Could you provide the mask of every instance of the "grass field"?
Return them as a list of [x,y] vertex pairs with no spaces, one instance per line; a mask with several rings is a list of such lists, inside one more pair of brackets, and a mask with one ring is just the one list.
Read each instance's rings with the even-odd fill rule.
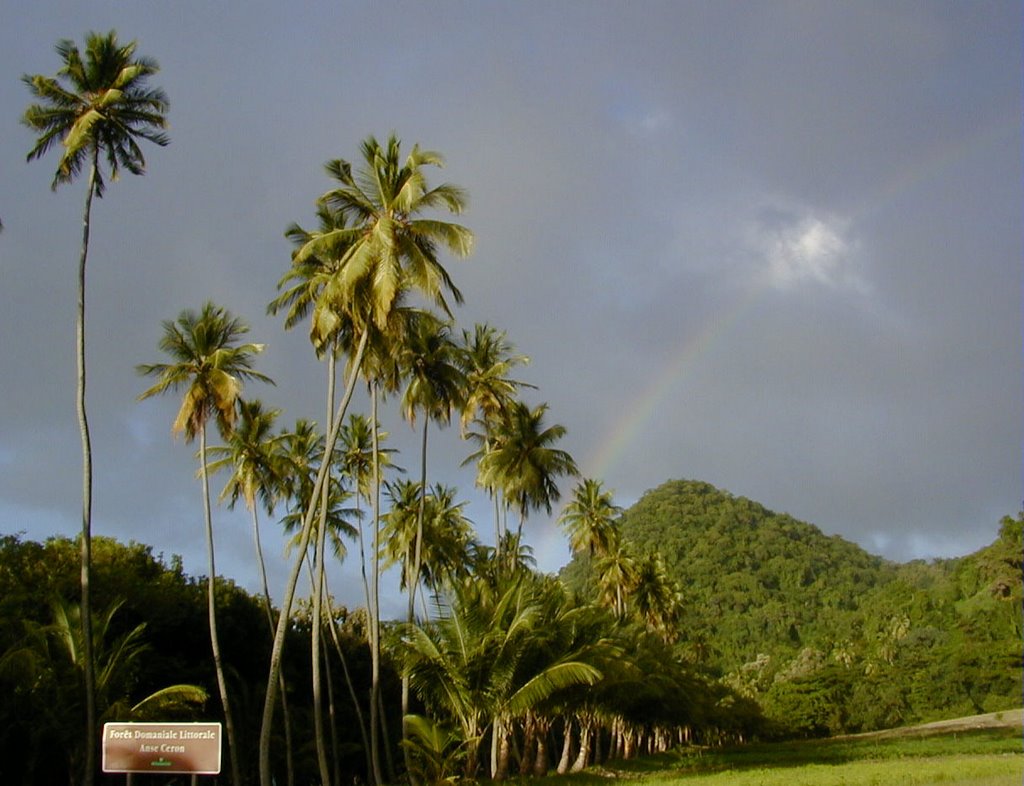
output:
[[1019,720],[1002,725],[980,726],[965,724],[939,728],[926,728],[826,740],[751,745],[724,750],[690,749],[630,762],[619,762],[583,773],[557,778],[565,786],[609,786],[612,779],[616,786],[793,786],[927,786],[934,783],[952,786],[1020,786],[1024,781],[1024,744]]

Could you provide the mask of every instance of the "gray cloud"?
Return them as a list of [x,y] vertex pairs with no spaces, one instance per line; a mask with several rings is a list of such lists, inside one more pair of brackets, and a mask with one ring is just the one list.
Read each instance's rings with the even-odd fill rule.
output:
[[[39,537],[78,530],[80,460],[73,406],[73,282],[84,183],[48,191],[53,162],[24,164],[31,137],[16,121],[30,99],[17,75],[56,70],[55,40],[114,27],[162,63],[159,81],[171,97],[172,146],[150,151],[148,176],[123,178],[96,207],[89,269],[90,403],[97,459],[96,530],[184,554],[189,571],[205,571],[192,448],[170,437],[175,401],[134,402],[143,385],[133,367],[156,358],[161,321],[211,298],[251,321],[253,339],[269,343],[260,365],[279,384],[250,390],[295,417],[323,418],[322,374],[301,327],[287,334],[263,310],[289,260],[283,229],[290,222],[310,223],[315,198],[330,186],[321,165],[331,157],[355,158],[364,135],[397,133],[446,154],[449,166],[438,175],[468,188],[479,251],[449,268],[468,298],[459,325],[490,320],[534,360],[520,374],[570,432],[565,445],[586,468],[598,465],[624,505],[670,476],[703,478],[899,559],[964,553],[994,538],[999,517],[1020,508],[1021,13],[1018,4],[840,5],[794,3],[747,7],[645,3],[643,13],[621,4],[420,7],[308,4],[299,9],[233,4],[136,7],[41,3],[11,11],[0,35],[0,56],[9,78],[0,84],[0,337],[0,531]],[[482,536],[490,532],[489,508],[457,465],[468,450],[451,428],[432,441],[432,465],[467,497]],[[222,569],[253,587],[247,518],[239,512],[217,514]],[[539,516],[526,527],[544,568],[556,568],[568,553],[549,520]],[[388,428],[413,465],[415,436],[390,410]]]

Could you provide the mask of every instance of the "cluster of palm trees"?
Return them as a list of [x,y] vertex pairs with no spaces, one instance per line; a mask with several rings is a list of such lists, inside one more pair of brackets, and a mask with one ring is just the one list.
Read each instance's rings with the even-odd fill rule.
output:
[[491,565],[477,565],[469,577],[450,583],[435,614],[423,622],[396,627],[392,642],[392,656],[408,676],[430,717],[417,725],[419,736],[439,728],[446,743],[441,750],[429,750],[414,741],[407,746],[418,754],[409,764],[409,773],[442,769],[431,765],[440,759],[448,763],[447,775],[503,779],[512,774],[529,775],[575,771],[605,759],[658,751],[692,736],[695,730],[725,727],[718,708],[726,694],[702,678],[662,637],[651,633],[631,616],[621,620],[607,607],[575,597],[559,579],[537,574],[522,562],[497,561],[491,556]]
[[[457,185],[428,183],[428,168],[444,165],[440,154],[415,146],[405,155],[395,135],[382,142],[368,136],[356,166],[340,158],[325,165],[332,186],[316,202],[317,229],[287,228],[293,256],[267,312],[284,316],[285,329],[307,321],[313,350],[325,363],[327,407],[322,427],[300,419],[290,431],[277,427],[281,412],[243,395],[244,381],[272,382],[253,367],[263,345],[244,341],[249,327],[213,302],[163,324],[163,361],[138,367],[156,380],[139,399],[176,391],[183,395],[173,430],[197,442],[208,556],[209,629],[234,783],[243,783],[238,736],[218,642],[210,473],[230,472],[221,500],[244,502],[251,514],[270,640],[270,657],[259,743],[259,783],[272,784],[271,739],[277,707],[281,706],[291,780],[290,725],[282,657],[302,570],[308,572],[312,615],[311,668],[317,760],[322,783],[333,783],[324,728],[322,633],[338,641],[326,578],[328,559],[346,557],[349,540],[357,543],[367,611],[366,640],[372,666],[366,719],[357,700],[352,704],[366,746],[368,778],[378,785],[388,780],[382,756],[386,743],[381,680],[382,658],[389,657],[402,673],[401,713],[406,773],[424,772],[424,750],[452,756],[469,776],[478,774],[485,737],[491,745],[489,775],[501,779],[516,758],[523,773],[547,770],[551,740],[560,734],[564,770],[571,754],[579,768],[595,756],[593,744],[605,739],[608,753],[629,754],[643,734],[667,744],[710,713],[719,698],[672,651],[679,598],[657,554],[635,559],[620,542],[614,522],[620,512],[598,480],[582,479],[560,519],[576,553],[593,560],[599,585],[597,603],[583,603],[553,579],[535,575],[522,527],[530,512],[552,512],[560,497],[559,479],[580,475],[571,455],[557,446],[566,429],[547,423],[547,404],[530,406],[517,397],[529,385],[511,376],[526,361],[502,331],[483,323],[457,334],[451,307],[464,299],[438,258],[442,249],[460,258],[471,253],[474,235],[464,226],[434,216],[462,213],[467,197]],[[145,167],[137,138],[162,144],[166,96],[144,86],[157,67],[111,34],[89,36],[84,57],[71,41],[56,47],[64,63],[57,77],[25,77],[36,98],[23,120],[42,134],[28,157],[39,157],[58,141],[65,147],[53,185],[72,180],[88,162],[89,170],[79,282],[79,411],[83,444],[82,627],[88,633],[91,463],[84,397],[84,278],[92,198],[102,196],[101,152],[113,177],[121,167],[140,175]],[[429,425],[445,426],[458,416],[461,435],[476,446],[467,458],[494,504],[494,546],[479,543],[455,489],[427,481]],[[418,482],[399,477],[381,427],[380,403],[396,397],[403,418],[422,427]],[[275,611],[267,579],[259,523],[259,510],[281,517],[291,534],[292,567]],[[379,600],[382,570],[397,565],[408,609],[402,625],[382,625]],[[369,415],[347,412],[358,384],[367,386]],[[223,444],[209,446],[207,424],[214,420]],[[95,740],[95,709],[87,709],[87,740]],[[414,698],[431,718],[412,715]],[[509,510],[519,518],[514,533],[507,526]],[[85,696],[95,691],[86,665]],[[336,391],[339,360],[344,370],[340,394]],[[83,658],[92,660],[86,633]],[[90,782],[95,762],[84,764]]]

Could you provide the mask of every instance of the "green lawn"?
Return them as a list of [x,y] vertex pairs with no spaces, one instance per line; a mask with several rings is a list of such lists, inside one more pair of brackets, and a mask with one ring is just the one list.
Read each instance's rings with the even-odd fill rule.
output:
[[723,750],[684,750],[631,762],[618,762],[583,773],[556,778],[562,786],[607,786],[614,778],[616,786],[809,786],[925,786],[929,784],[947,784],[951,786],[1019,786],[1024,780],[1024,748],[1020,728],[997,728],[950,732],[753,745]]

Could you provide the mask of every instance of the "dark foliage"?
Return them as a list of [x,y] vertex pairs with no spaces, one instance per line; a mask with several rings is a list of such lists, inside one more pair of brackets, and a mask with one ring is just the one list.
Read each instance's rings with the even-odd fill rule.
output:
[[[186,576],[176,555],[168,564],[148,547],[137,543],[125,545],[108,538],[93,538],[94,602],[98,610],[122,600],[111,635],[120,635],[145,622],[146,650],[136,663],[125,689],[128,701],[135,701],[164,686],[183,683],[200,685],[212,696],[217,695],[207,627],[205,579]],[[30,629],[50,622],[50,599],[78,602],[78,544],[65,538],[53,538],[42,544],[0,535],[0,656],[23,645]],[[39,705],[49,695],[34,689],[17,669],[0,670],[0,784],[69,783],[71,751],[52,748],[53,730],[44,728],[49,718],[65,716],[71,728],[81,728],[80,707],[46,708]],[[227,579],[218,580],[218,601],[227,676],[240,710],[243,757],[254,762],[271,639],[261,602]],[[298,614],[284,655],[296,740],[312,740],[309,671],[309,625]],[[335,653],[329,656],[338,718],[338,743],[344,782],[365,779],[363,755],[344,678]],[[342,609],[342,641],[359,696],[366,694],[370,668],[364,638]],[[316,775],[314,751],[303,743],[296,752],[296,782],[310,782]],[[218,701],[211,700],[189,720],[220,721]],[[283,732],[278,722],[273,751],[283,773]],[[397,696],[397,678],[389,669],[386,690]],[[124,776],[108,776],[100,782],[121,783]],[[147,782],[145,776],[136,776],[136,782]],[[255,777],[254,767],[245,775]]]

